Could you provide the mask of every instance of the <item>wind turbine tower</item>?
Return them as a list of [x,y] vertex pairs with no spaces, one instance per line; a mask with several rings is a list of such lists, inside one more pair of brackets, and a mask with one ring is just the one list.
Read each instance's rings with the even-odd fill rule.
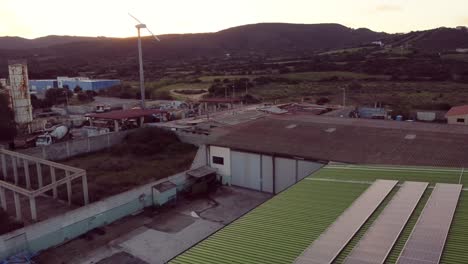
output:
[[142,50],[141,39],[141,29],[145,29],[158,41],[160,41],[160,39],[152,33],[146,25],[140,21],[135,17],[129,13],[129,15],[139,23],[135,27],[137,28],[138,34],[138,45],[139,65],[140,84],[141,102],[141,109],[146,109],[145,98],[144,75],[143,64]]

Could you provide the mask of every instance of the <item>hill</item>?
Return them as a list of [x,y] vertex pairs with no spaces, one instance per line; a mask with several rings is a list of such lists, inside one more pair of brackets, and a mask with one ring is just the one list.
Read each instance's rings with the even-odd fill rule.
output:
[[[337,24],[298,24],[276,23],[259,23],[231,28],[213,33],[161,35],[161,43],[150,37],[143,38],[143,49],[146,69],[150,78],[159,79],[169,69],[199,72],[210,63],[212,70],[220,64],[224,65],[221,71],[244,64],[246,69],[257,66],[266,59],[275,58],[308,58],[322,52],[365,46],[374,41],[380,40],[395,47],[402,46],[431,53],[443,52],[468,47],[468,34],[467,30],[444,28],[400,34],[390,34],[372,31],[364,28],[354,29]],[[42,38],[30,40],[14,37],[0,38],[0,76],[6,76],[7,60],[22,58],[28,60],[31,78],[52,78],[56,76],[84,74],[93,77],[106,77],[130,79],[136,79],[137,59],[136,38],[102,38],[63,36],[49,36]],[[359,61],[364,59],[366,54],[350,55],[345,60]]]
[[11,50],[18,50],[27,49],[42,48],[56,45],[76,42],[85,41],[91,41],[97,38],[89,37],[65,36],[60,36],[52,35],[48,36],[34,39],[29,39],[18,37],[10,37],[8,36],[4,37],[0,37],[0,49]]

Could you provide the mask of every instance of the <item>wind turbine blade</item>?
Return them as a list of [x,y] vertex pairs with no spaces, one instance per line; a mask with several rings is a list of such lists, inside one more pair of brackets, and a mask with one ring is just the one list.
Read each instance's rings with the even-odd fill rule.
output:
[[149,28],[146,28],[151,35],[158,41],[160,41],[160,39],[155,35],[153,33]]
[[143,23],[136,18],[136,17],[129,13],[127,14],[130,16],[138,22],[138,23],[143,24]]

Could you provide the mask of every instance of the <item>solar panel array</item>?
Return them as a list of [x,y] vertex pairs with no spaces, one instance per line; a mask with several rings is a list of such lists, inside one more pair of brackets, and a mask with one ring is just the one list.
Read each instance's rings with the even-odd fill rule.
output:
[[346,259],[345,264],[380,264],[384,262],[417,205],[429,183],[421,182],[405,182],[362,238]]
[[376,209],[396,185],[398,181],[384,180],[377,180],[342,214],[338,218],[334,223],[297,258],[294,263],[301,264],[322,264],[331,263]]
[[399,264],[435,264],[439,263],[456,208],[463,185],[455,184],[436,184],[436,185],[411,234],[403,249],[397,262]]

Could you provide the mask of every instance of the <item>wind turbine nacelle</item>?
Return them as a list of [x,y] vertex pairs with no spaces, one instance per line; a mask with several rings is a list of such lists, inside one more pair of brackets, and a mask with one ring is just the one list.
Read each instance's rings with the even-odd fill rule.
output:
[[138,29],[147,28],[145,24],[140,24],[136,25],[136,28]]

